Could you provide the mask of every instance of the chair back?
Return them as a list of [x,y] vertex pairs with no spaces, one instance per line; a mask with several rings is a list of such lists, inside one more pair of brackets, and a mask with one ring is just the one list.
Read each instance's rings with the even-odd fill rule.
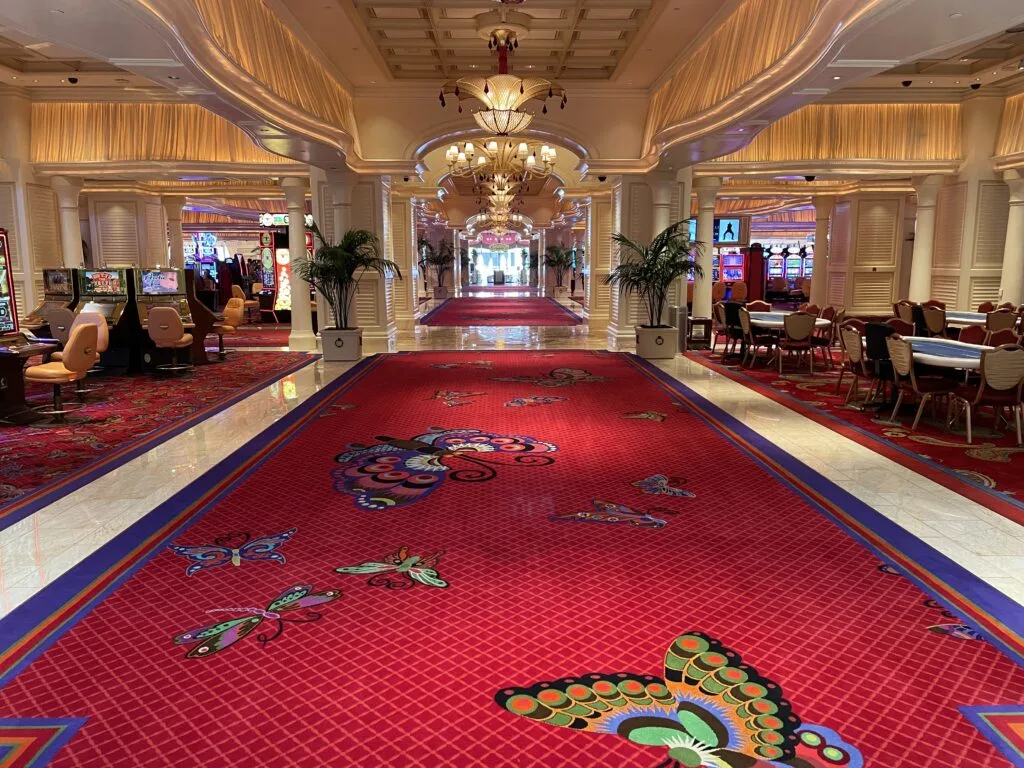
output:
[[993,312],[996,308],[995,304],[991,301],[987,301],[981,303],[978,307],[977,311],[980,313],[989,313]]
[[938,300],[927,300],[929,301],[922,302],[922,306],[926,307],[942,309],[945,310],[947,305],[943,302]]
[[858,327],[851,321],[842,326],[840,330],[840,337],[842,345],[845,350],[848,357],[852,365],[858,365],[862,363],[864,359],[862,329]]
[[913,371],[913,355],[911,342],[903,339],[901,335],[897,333],[886,338],[886,343],[888,355],[897,376],[902,377],[910,378]]
[[751,312],[771,312],[772,306],[767,301],[755,300],[747,303],[746,308]]
[[817,305],[809,303],[803,307],[802,311],[813,316],[818,317],[820,314],[820,307]]
[[169,307],[153,307],[149,312],[148,331],[150,338],[157,344],[179,341],[184,334],[184,326],[177,311]]
[[927,330],[931,335],[940,335],[944,333],[946,328],[946,313],[944,308],[934,307],[922,305],[921,310]]
[[99,313],[82,312],[77,315],[71,328],[84,324],[91,324],[97,326],[97,339],[96,346],[97,352],[101,353],[106,351],[109,345],[109,328],[105,317]]
[[233,298],[238,298],[244,301],[246,298],[245,294],[242,288],[236,284],[231,285],[231,293]]
[[730,295],[730,300],[738,302],[746,300],[748,293],[748,287],[746,282],[742,281],[739,281],[732,284]]
[[878,361],[887,361],[889,358],[887,344],[888,337],[896,333],[892,327],[884,323],[869,322],[865,325],[864,332],[866,355],[868,359]]
[[980,369],[982,380],[982,385],[979,389],[979,397],[985,388],[1003,392],[1016,388],[1019,401],[1021,388],[1024,383],[1024,348],[1014,345],[1003,345],[991,350],[982,351]]
[[1005,329],[992,333],[988,333],[986,339],[983,343],[994,347],[1004,345],[1015,345],[1019,343],[1019,338],[1013,329]]
[[752,337],[752,330],[750,312],[745,307],[741,307],[738,312],[740,325],[745,337],[749,338]]
[[895,315],[900,319],[910,323],[914,323],[913,312],[914,303],[904,300],[894,304]]
[[1017,308],[1015,304],[1011,302],[1005,302],[1000,304],[995,308],[1000,310],[1005,309],[1012,311],[1017,311]]
[[65,308],[48,309],[45,313],[45,317],[50,329],[50,336],[60,342],[65,347],[69,339],[72,327],[76,318],[75,314],[72,310]]
[[786,338],[793,341],[803,341],[809,339],[814,332],[816,316],[804,312],[797,312],[784,316],[783,321],[783,325]]
[[837,311],[834,306],[830,305],[826,305],[819,313],[819,317],[830,321],[834,321],[837,315]]
[[262,282],[254,282],[251,287],[251,291],[254,296],[262,291],[264,287]]
[[788,292],[788,280],[784,277],[776,277],[771,279],[770,288],[773,292],[782,293]]
[[724,303],[718,302],[713,305],[713,315],[716,322],[723,328],[727,327]]
[[897,317],[886,320],[886,324],[895,330],[897,334],[910,336],[914,334],[914,328],[913,323],[909,322]]
[[714,283],[712,290],[712,301],[715,302],[723,301],[727,291],[727,285],[721,281]]
[[991,332],[1015,328],[1018,318],[1016,313],[1006,310],[998,310],[996,311],[989,311],[986,316],[986,329]]
[[97,325],[90,323],[82,323],[72,330],[63,352],[61,363],[66,369],[78,373],[85,373],[95,364],[97,356],[97,338],[98,334]]
[[223,311],[225,323],[230,326],[237,328],[243,324],[244,320],[244,303],[242,299],[232,298],[227,303]]
[[968,326],[961,330],[959,336],[959,341],[966,343],[980,345],[985,344],[988,333],[982,326]]

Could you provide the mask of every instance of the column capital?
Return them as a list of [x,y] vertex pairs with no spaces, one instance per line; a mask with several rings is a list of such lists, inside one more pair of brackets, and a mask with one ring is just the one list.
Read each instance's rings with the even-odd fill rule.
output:
[[172,214],[177,218],[181,217],[182,209],[186,202],[185,196],[162,196],[161,201],[164,207],[166,215],[170,218]]
[[306,179],[298,177],[287,177],[281,180],[280,185],[283,190],[287,205],[290,210],[296,208],[305,208],[305,198],[308,187],[308,183]]
[[918,207],[934,207],[937,203],[938,195],[944,183],[944,177],[940,175],[930,175],[913,179],[912,184],[916,192],[918,200]]
[[815,217],[817,221],[829,218],[834,208],[836,200],[834,196],[822,195],[824,196],[816,196],[812,197],[812,203],[815,209]]
[[1003,173],[1004,182],[1008,185],[1010,193],[1010,205],[1018,205],[1024,203],[1024,170],[1020,169],[1010,169]]
[[703,177],[698,177],[693,180],[693,186],[695,190],[712,190],[716,191],[723,186],[723,180],[721,177],[707,176],[701,176]]
[[81,190],[84,184],[84,179],[61,176],[55,176],[50,179],[51,188],[55,191],[59,207],[78,207]]

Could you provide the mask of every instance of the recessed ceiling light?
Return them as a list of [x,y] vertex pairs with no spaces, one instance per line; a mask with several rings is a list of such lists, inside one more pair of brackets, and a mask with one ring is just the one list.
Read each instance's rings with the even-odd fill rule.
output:
[[49,10],[51,11],[49,12],[56,14],[61,14],[61,15],[65,13],[64,10],[58,8],[54,8]]
[[836,75],[831,78],[835,81],[841,80],[841,76]]
[[180,77],[178,76],[172,75],[168,75],[168,79],[173,80],[180,80]]
[[955,12],[949,15],[949,19],[956,20],[963,18],[963,14],[959,12]]
[[934,84],[935,82],[934,80],[930,80],[929,83],[930,84]]
[[954,84],[960,84],[960,81],[958,80],[954,82],[956,83]]
[[11,78],[16,80],[17,78],[16,74],[15,76],[14,74]]
[[970,59],[966,57],[963,57],[958,60],[962,63],[965,63],[969,61]]

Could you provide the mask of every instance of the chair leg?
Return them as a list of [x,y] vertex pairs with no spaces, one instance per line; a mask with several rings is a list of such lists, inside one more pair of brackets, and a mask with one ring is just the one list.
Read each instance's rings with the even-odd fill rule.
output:
[[858,378],[855,374],[851,383],[846,396],[844,404],[849,404],[853,396],[857,393],[858,387]]
[[778,373],[781,377],[783,370],[783,350],[780,348],[778,356]]
[[902,404],[904,397],[904,393],[901,388],[891,416],[889,421],[895,421],[899,410]]
[[837,383],[835,393],[838,397],[839,393],[840,395],[842,382],[845,374],[845,368],[841,368],[839,377]]
[[224,345],[224,339],[223,334],[218,334],[218,358],[222,360],[226,359],[226,353]]
[[53,384],[54,418],[54,422],[61,424],[67,423],[63,409],[63,403],[61,385],[59,384]]
[[1017,437],[1017,444],[1019,447],[1022,443],[1022,411],[1024,408],[1021,404],[1016,404],[1014,408],[1015,421]]
[[927,404],[933,397],[932,393],[925,393],[922,397],[912,426],[911,431],[916,431],[924,410]]
[[965,412],[966,410],[966,425],[967,443],[972,445],[972,411],[973,407],[971,403],[966,403]]
[[809,371],[812,376],[814,372],[814,360],[813,347],[808,350],[809,367]]

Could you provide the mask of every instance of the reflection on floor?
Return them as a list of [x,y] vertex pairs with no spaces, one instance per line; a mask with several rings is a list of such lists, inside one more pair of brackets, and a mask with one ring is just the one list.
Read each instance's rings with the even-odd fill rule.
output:
[[[318,765],[586,765],[607,768],[672,761],[691,766],[896,766],[998,765],[998,754],[987,735],[961,716],[959,705],[1010,705],[1024,700],[1021,624],[1014,603],[937,556],[910,535],[679,382],[631,356],[598,351],[499,351],[382,356],[361,363],[134,528],[32,604],[12,617],[26,636],[0,660],[3,711],[22,718],[87,717],[87,724],[59,753],[68,764],[236,763]],[[90,598],[124,577],[123,583],[96,604]]]
[[563,305],[552,299],[540,297],[520,296],[489,295],[451,298],[436,307],[420,319],[421,325],[466,327],[473,326],[517,326],[536,327],[578,325],[582,323],[582,318]]

